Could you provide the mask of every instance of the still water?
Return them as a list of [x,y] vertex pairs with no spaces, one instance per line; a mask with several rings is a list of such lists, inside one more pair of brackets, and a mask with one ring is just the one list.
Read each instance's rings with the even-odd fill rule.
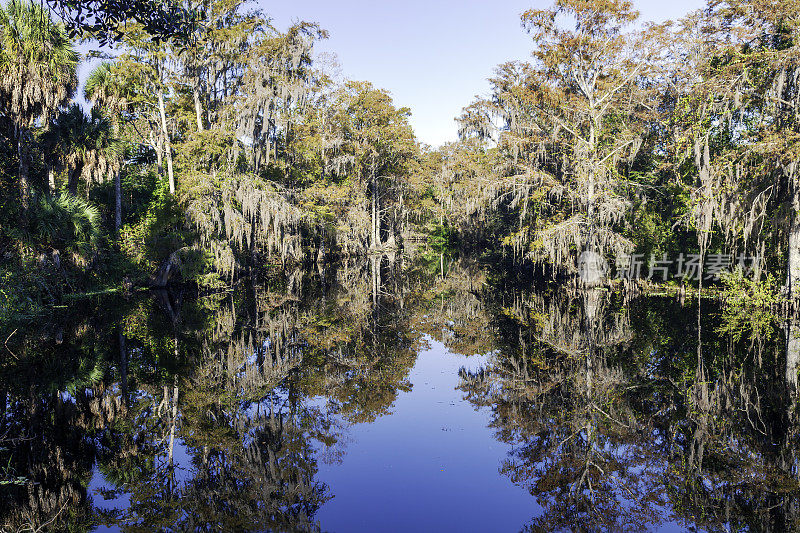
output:
[[603,291],[572,293],[553,286],[540,288],[465,260],[446,260],[437,256],[370,260],[240,282],[233,291],[201,295],[171,291],[77,302],[13,335],[0,374],[0,527],[4,531],[599,531],[791,531],[800,526],[797,460],[796,362],[800,353],[791,325],[778,320],[726,317],[712,301],[695,302],[653,296],[631,298]]

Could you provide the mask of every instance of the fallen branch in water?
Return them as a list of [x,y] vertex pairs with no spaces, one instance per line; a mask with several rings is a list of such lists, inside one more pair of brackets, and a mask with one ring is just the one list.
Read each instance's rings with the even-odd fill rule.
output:
[[5,347],[14,358],[15,360],[19,360],[19,359],[13,351],[9,348],[7,344],[8,342],[11,338],[18,330],[19,329],[15,329],[6,339],[4,343]]

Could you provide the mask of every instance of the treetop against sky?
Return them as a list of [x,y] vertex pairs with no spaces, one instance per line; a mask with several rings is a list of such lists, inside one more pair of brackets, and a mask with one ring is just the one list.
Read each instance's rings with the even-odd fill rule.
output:
[[[260,0],[258,6],[271,16],[278,27],[284,27],[296,20],[313,20],[330,32],[330,38],[318,44],[318,51],[337,55],[344,76],[353,79],[366,79],[391,91],[397,105],[410,107],[413,113],[411,122],[419,139],[434,146],[457,139],[457,125],[454,121],[464,104],[476,95],[488,92],[487,79],[495,66],[506,61],[528,59],[532,45],[530,38],[520,27],[518,16],[529,8],[549,8],[551,0],[502,0],[491,2],[480,0],[410,0],[403,2],[368,2],[361,0],[343,0],[336,2],[317,0],[296,0],[292,2],[268,2]],[[705,0],[633,0],[643,19],[657,22],[679,18],[689,12],[705,6]]]

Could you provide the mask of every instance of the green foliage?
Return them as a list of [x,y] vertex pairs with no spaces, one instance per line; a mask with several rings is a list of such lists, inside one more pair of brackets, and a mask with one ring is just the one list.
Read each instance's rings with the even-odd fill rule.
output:
[[183,216],[174,197],[170,195],[168,182],[160,179],[156,184],[149,201],[143,207],[141,218],[123,227],[120,233],[120,249],[131,261],[145,272],[153,273],[160,263],[167,258],[176,250],[186,245],[185,239],[186,235],[182,227]]
[[32,248],[50,248],[58,250],[67,250],[84,254],[88,253],[95,247],[100,231],[100,219],[98,209],[87,201],[64,192],[54,196],[42,195],[37,203],[33,204],[29,213],[29,224],[27,228],[9,228],[9,234]]
[[782,299],[776,279],[770,275],[764,280],[755,280],[747,278],[738,267],[733,272],[722,275],[722,282],[723,286],[722,297],[723,304],[721,325],[719,331],[730,336],[737,343],[745,338],[771,339],[775,334],[775,325],[778,321],[777,312]]
[[[12,458],[9,453],[9,457],[7,462],[4,466],[0,466],[0,486],[9,485],[24,485],[28,480],[23,476],[15,475],[12,466]],[[9,451],[8,448],[0,447],[0,456],[5,455],[5,453]]]
[[127,22],[137,21],[157,40],[180,40],[189,41],[197,25],[199,13],[182,5],[178,1],[129,0],[47,0],[47,4],[67,23],[71,37],[85,36],[95,38],[103,45],[114,43],[122,38],[123,34],[120,28]]
[[436,251],[442,251],[451,250],[457,241],[457,235],[454,229],[448,226],[438,224],[434,224],[428,231],[428,245]]
[[[89,114],[74,101],[77,56],[63,28],[37,3],[13,2],[2,10],[0,60],[0,141],[2,250],[23,265],[52,248],[84,255],[64,278],[71,291],[91,291],[118,285],[123,275],[143,280],[170,259],[188,279],[213,287],[256,265],[354,256],[425,240],[433,251],[451,253],[456,246],[481,250],[547,274],[572,277],[578,253],[591,247],[608,257],[632,252],[656,256],[726,249],[763,250],[768,271],[784,269],[782,253],[794,210],[789,186],[771,187],[796,161],[796,121],[758,96],[772,83],[786,94],[774,96],[791,104],[797,91],[773,65],[791,65],[794,30],[774,21],[791,12],[777,5],[762,22],[778,27],[781,40],[758,47],[731,45],[725,24],[711,24],[709,48],[701,48],[688,25],[680,35],[663,26],[628,32],[627,27],[639,17],[628,2],[558,1],[549,9],[527,11],[521,21],[536,43],[531,61],[503,63],[491,79],[492,94],[465,108],[460,120],[462,139],[433,151],[417,142],[409,121],[410,109],[396,106],[389,92],[366,81],[335,81],[330,66],[315,59],[314,45],[328,34],[319,25],[300,21],[281,31],[245,0],[209,0],[198,15],[204,23],[190,28],[192,42],[159,39],[159,28],[140,13],[102,2],[78,2],[75,6],[96,8],[88,19],[71,21],[114,33],[120,52],[89,74],[82,94],[93,106]],[[700,25],[724,19],[740,30],[757,28],[740,0],[727,0],[698,16]],[[735,69],[744,65],[751,76],[744,82],[745,104],[739,102],[726,83]],[[670,46],[698,52],[696,65],[684,57],[664,57]],[[54,195],[65,179],[72,197]],[[193,11],[184,5],[173,22]],[[794,132],[781,138],[775,124]],[[106,7],[122,18],[103,18]],[[552,22],[566,16],[563,29]],[[785,150],[770,148],[778,140]]]
[[69,177],[68,186],[74,195],[77,191],[78,179],[83,178],[87,189],[95,182],[107,181],[117,169],[122,153],[122,146],[114,134],[111,121],[97,108],[92,108],[88,117],[79,104],[74,103],[59,113],[49,126],[43,137],[47,150],[51,152],[50,157],[57,155],[59,161],[67,168]]

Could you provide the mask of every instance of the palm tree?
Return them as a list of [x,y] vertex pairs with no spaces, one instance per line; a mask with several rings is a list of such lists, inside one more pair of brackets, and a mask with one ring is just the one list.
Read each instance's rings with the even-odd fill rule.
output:
[[48,116],[70,98],[77,84],[76,70],[78,58],[62,26],[53,22],[48,11],[35,2],[29,3],[22,1],[10,1],[6,7],[0,7],[0,110],[14,121],[19,162],[18,173],[21,205],[23,210],[23,225],[30,202],[30,189],[28,179],[29,157],[27,145],[30,135],[29,131],[37,119],[42,118],[47,122]]
[[100,225],[100,215],[97,208],[84,199],[62,192],[52,196],[44,195],[39,197],[38,202],[31,211],[27,233],[20,231],[16,232],[18,238],[27,240],[32,244],[36,244],[49,246],[55,250],[62,250],[66,249],[86,255],[91,249],[98,238]]
[[[127,109],[128,103],[126,88],[110,62],[104,62],[95,69],[87,79],[84,90],[84,97],[102,110],[110,117],[115,137],[119,138],[120,125],[124,111]],[[115,197],[115,230],[118,235],[121,226],[122,211],[121,200],[122,196],[120,172],[118,168],[114,175]]]
[[102,108],[110,117],[115,126],[119,124],[122,113],[128,108],[128,90],[117,68],[111,62],[103,62],[89,74],[84,87],[84,95],[85,99]]
[[82,178],[86,180],[87,190],[93,181],[103,182],[111,173],[116,173],[119,166],[119,144],[115,137],[111,122],[97,109],[93,108],[89,117],[79,105],[74,103],[51,122],[47,136],[53,139],[50,144],[55,145],[68,170],[68,191],[76,196],[78,181]]

